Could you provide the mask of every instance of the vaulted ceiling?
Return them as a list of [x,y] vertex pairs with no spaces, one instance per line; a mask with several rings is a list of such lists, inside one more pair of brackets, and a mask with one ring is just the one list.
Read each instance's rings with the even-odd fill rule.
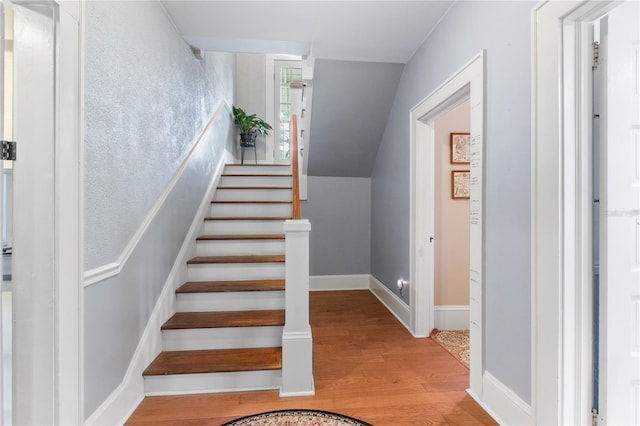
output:
[[225,51],[259,53],[306,54],[310,52],[317,60],[314,74],[312,116],[308,165],[308,175],[331,176],[369,176],[380,144],[403,67],[450,8],[455,1],[334,1],[269,1],[213,1],[167,0],[162,3],[186,41],[192,45],[208,51]]

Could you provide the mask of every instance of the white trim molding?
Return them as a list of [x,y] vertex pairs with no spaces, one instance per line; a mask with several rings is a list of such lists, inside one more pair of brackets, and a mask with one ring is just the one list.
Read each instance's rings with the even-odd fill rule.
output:
[[[84,286],[87,287],[98,283],[119,274],[159,211],[165,201],[175,186],[182,176],[190,161],[194,153],[215,120],[219,117],[221,112],[230,109],[227,102],[222,99],[187,154],[181,164],[177,169],[172,178],[165,187],[124,249],[116,261],[84,272]],[[226,152],[223,158],[227,158],[230,155]]]
[[[21,63],[15,62],[14,123],[14,137],[21,141],[20,166],[14,170],[14,193],[30,195],[14,198],[14,247],[17,252],[29,254],[13,258],[13,281],[29,285],[14,286],[13,293],[13,349],[13,386],[12,407],[14,424],[80,424],[83,418],[84,380],[82,258],[83,231],[82,226],[82,102],[81,67],[82,63],[80,1],[11,3],[5,1],[0,9],[13,8],[17,34],[22,33],[23,37],[16,41],[16,58],[23,54]],[[37,117],[38,125],[34,126],[33,117]]]
[[409,113],[410,138],[410,280],[411,285],[410,328],[414,336],[427,336],[434,325],[434,248],[434,210],[435,177],[434,158],[434,132],[435,122],[438,117],[466,100],[470,99],[471,166],[470,227],[469,235],[470,249],[469,313],[470,317],[470,386],[476,398],[482,399],[483,344],[484,340],[483,313],[485,246],[484,234],[485,222],[485,181],[484,177],[486,113],[486,55],[484,49],[411,109]]
[[532,392],[533,422],[537,424],[591,424],[592,362],[591,358],[592,296],[591,182],[592,178],[591,116],[591,23],[615,7],[619,2],[589,0],[582,2],[544,1],[532,9],[532,93],[531,199],[532,341]]
[[531,407],[500,381],[487,371],[483,375],[483,400],[481,405],[500,425],[529,425],[534,424]]
[[401,299],[382,283],[374,277],[370,275],[369,282],[369,289],[380,301],[400,322],[411,334],[410,321],[411,316],[409,306]]
[[331,291],[354,290],[365,290],[369,289],[369,285],[370,275],[366,274],[361,274],[357,275],[335,275],[313,276],[310,277],[310,291]]
[[190,227],[166,280],[162,291],[147,323],[122,382],[96,410],[88,418],[85,423],[91,425],[124,424],[145,396],[143,372],[162,349],[162,339],[161,326],[175,311],[175,289],[181,284],[180,277],[186,276],[186,262],[195,251],[196,238],[202,231],[204,219],[207,215],[210,207],[210,201],[219,182],[224,168],[227,155],[222,155],[218,163],[212,179],[203,197]]
[[434,328],[437,328],[441,330],[460,330],[469,329],[469,305],[438,305],[434,307]]

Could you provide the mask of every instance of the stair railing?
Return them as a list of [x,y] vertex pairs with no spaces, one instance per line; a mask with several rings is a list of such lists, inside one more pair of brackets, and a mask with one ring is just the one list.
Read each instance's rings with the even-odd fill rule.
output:
[[285,321],[282,340],[282,379],[281,396],[298,396],[311,395],[315,393],[313,373],[313,357],[312,336],[309,318],[309,234],[311,227],[309,220],[300,218],[297,118],[294,114],[292,118],[293,126],[292,170],[292,194],[293,208],[292,219],[284,222],[285,242]]
[[300,219],[300,206],[299,183],[299,158],[298,135],[298,124],[297,115],[293,115],[292,120],[292,128],[293,140],[291,153],[292,157],[291,163],[292,167],[293,185],[292,183],[293,211],[292,216],[294,220]]

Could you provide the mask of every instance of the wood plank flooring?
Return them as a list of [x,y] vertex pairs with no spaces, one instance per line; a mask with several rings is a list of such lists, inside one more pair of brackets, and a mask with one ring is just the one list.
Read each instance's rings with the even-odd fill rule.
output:
[[128,421],[128,425],[219,425],[235,418],[260,412],[291,408],[302,408],[328,410],[360,418],[376,426],[435,425],[495,425],[495,421],[464,391],[468,386],[468,370],[431,339],[415,339],[406,330],[369,291],[346,291],[342,292],[311,292],[311,320],[314,342],[314,367],[316,394],[312,397],[280,398],[277,391],[268,391],[145,398]]

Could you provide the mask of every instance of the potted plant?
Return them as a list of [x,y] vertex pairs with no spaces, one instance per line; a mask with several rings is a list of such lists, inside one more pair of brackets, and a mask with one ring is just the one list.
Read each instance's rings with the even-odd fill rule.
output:
[[241,108],[234,106],[233,107],[234,124],[240,129],[241,146],[246,147],[255,147],[255,139],[258,134],[267,135],[272,128],[266,121],[258,117],[254,114],[249,115]]

